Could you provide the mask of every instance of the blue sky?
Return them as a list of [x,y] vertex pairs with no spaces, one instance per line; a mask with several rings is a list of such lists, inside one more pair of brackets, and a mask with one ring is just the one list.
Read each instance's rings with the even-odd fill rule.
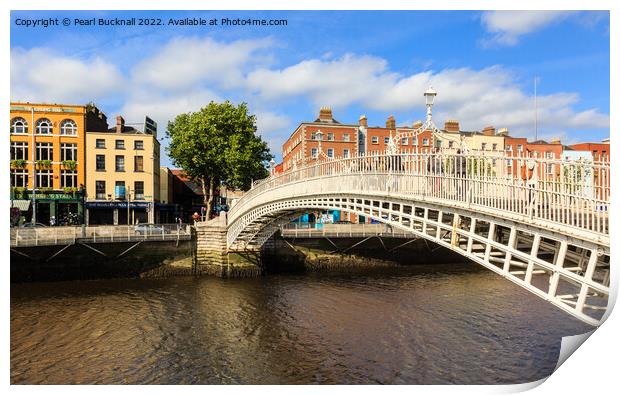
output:
[[[486,126],[508,127],[512,134],[534,137],[533,79],[538,76],[538,136],[544,138],[560,137],[564,142],[596,141],[609,136],[610,59],[609,54],[609,16],[607,12],[436,11],[339,11],[278,12],[132,11],[70,12],[12,11],[11,16],[11,100],[68,103],[94,102],[112,119],[120,113],[130,122],[139,122],[148,114],[159,123],[161,138],[165,133],[165,123],[179,113],[197,110],[211,100],[246,101],[257,116],[259,130],[279,159],[282,143],[300,122],[315,120],[320,106],[332,106],[335,118],[344,123],[356,123],[361,114],[367,115],[370,125],[384,125],[388,115],[393,114],[400,126],[423,118],[423,92],[430,83],[438,92],[433,116],[440,127],[446,119],[459,119],[464,130],[478,130]],[[16,26],[16,19],[57,18],[161,18],[165,26],[153,27],[30,27]],[[167,25],[169,17],[288,19],[287,26],[258,27],[236,26],[175,27]],[[171,165],[163,151],[163,165]]]

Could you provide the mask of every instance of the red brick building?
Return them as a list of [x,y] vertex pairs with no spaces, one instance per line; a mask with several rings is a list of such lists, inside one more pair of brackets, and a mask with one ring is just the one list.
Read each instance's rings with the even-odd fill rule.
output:
[[344,157],[356,155],[358,152],[358,125],[348,124],[343,124],[334,119],[330,108],[324,107],[320,110],[319,116],[314,122],[302,122],[295,130],[283,145],[283,160],[282,164],[283,171],[311,162],[318,159],[323,159],[327,157]]
[[599,143],[581,143],[570,145],[570,148],[581,151],[590,151],[595,161],[610,161],[610,146],[609,141],[604,141]]

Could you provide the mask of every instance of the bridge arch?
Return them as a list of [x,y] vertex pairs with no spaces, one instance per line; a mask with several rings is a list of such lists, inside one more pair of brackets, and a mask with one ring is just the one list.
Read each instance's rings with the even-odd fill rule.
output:
[[[229,212],[227,242],[230,249],[258,248],[283,224],[307,210],[338,210],[368,217],[450,249],[497,273],[582,320],[594,325],[599,323],[607,307],[609,291],[609,252],[608,215],[600,209],[608,206],[608,186],[583,185],[579,188],[562,173],[564,164],[540,159],[531,159],[542,181],[533,187],[506,173],[507,162],[524,158],[498,159],[495,169],[482,157],[465,157],[466,161],[478,161],[475,174],[437,174],[427,171],[428,154],[378,155],[321,162],[263,180],[243,197]],[[589,171],[607,175],[608,163]],[[459,155],[446,155],[445,164],[458,161]],[[551,173],[559,164],[560,176]]]

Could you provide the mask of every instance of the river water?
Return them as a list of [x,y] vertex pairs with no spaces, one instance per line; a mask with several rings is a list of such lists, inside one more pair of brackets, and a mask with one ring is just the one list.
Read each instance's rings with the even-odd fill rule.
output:
[[531,382],[549,375],[556,365],[562,336],[582,333],[593,329],[497,275],[469,263],[449,265],[420,266],[353,274],[272,275],[254,279],[224,280],[206,277],[182,277],[166,279],[133,279],[31,284],[12,284],[11,289],[11,382],[15,384],[131,383],[184,384],[301,384],[320,383],[343,384],[379,383],[388,384],[486,384]]

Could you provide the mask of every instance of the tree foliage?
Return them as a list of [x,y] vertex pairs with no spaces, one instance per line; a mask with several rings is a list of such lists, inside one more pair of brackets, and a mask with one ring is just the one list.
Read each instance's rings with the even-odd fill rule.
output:
[[233,189],[249,190],[253,180],[269,176],[265,165],[272,157],[266,143],[256,133],[256,116],[249,114],[246,102],[236,106],[229,102],[219,103],[212,102],[198,111],[178,115],[173,121],[168,123],[167,136],[171,139],[167,151],[175,166],[181,167],[186,175],[202,184],[204,195],[204,202],[207,208],[207,215],[210,216],[215,188],[221,184]]

